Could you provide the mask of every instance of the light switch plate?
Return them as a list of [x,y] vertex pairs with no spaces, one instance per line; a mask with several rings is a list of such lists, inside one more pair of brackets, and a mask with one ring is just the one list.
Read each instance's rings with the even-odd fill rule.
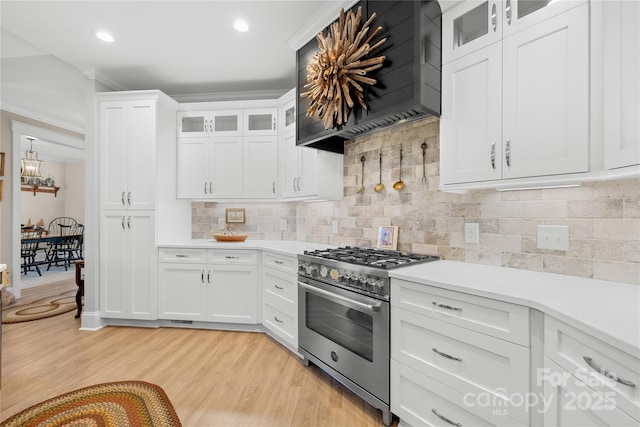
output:
[[279,223],[280,231],[287,231],[287,219],[280,219],[280,225]]
[[226,227],[226,223],[225,218],[218,218],[218,229],[220,230],[224,230]]
[[551,225],[539,225],[537,229],[537,249],[547,249],[568,251],[569,247],[569,226]]
[[336,221],[332,221],[331,226],[332,224],[332,232],[333,234],[337,234],[338,232],[338,222]]

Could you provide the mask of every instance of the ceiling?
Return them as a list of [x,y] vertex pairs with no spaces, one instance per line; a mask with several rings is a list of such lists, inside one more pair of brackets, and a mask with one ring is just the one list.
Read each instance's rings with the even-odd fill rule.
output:
[[[21,1],[2,0],[0,18],[4,38],[15,39],[2,42],[2,59],[53,56],[116,90],[159,89],[172,96],[187,99],[205,94],[251,92],[283,92],[295,86],[295,36],[312,28],[321,29],[319,18],[324,18],[326,23],[348,2],[336,0],[303,0],[275,1],[271,0],[207,1]],[[232,24],[235,18],[244,18],[251,28],[245,34],[234,30]],[[108,30],[116,39],[110,44],[98,40],[94,34],[97,30]],[[311,32],[307,40],[312,38],[315,33]]]

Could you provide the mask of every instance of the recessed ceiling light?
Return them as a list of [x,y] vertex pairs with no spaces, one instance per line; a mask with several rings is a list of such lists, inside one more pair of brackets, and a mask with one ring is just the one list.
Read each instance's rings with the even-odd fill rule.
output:
[[245,32],[249,30],[249,26],[247,22],[245,20],[241,19],[236,19],[233,23],[233,25],[236,30],[240,32]]
[[97,31],[96,33],[96,37],[103,41],[108,42],[110,43],[114,41],[114,37],[109,33],[105,31]]

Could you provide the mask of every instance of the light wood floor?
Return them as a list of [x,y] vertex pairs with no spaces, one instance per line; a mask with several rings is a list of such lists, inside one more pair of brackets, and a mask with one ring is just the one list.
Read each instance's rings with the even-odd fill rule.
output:
[[75,311],[61,315],[36,321],[2,326],[2,381],[0,393],[0,421],[5,419],[18,411],[51,397],[96,383],[127,380],[141,380],[160,385],[168,395],[185,427],[249,426],[382,426],[380,411],[371,407],[313,366],[305,368],[299,359],[265,334],[169,328],[152,329],[123,327],[107,327],[97,331],[79,331],[79,319],[74,319]]

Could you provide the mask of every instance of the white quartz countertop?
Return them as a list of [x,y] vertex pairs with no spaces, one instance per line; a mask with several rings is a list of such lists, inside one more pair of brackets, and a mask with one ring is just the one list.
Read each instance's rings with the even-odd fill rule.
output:
[[315,250],[336,247],[325,243],[314,243],[295,241],[273,240],[250,240],[248,239],[243,242],[219,242],[213,239],[193,239],[177,243],[167,244],[161,244],[157,247],[168,248],[201,248],[224,249],[236,249],[265,250],[293,256],[303,253],[306,250]]
[[390,271],[390,277],[500,300],[534,308],[581,329],[608,343],[640,358],[640,286],[615,282],[562,275],[452,261],[437,261],[402,268]]

